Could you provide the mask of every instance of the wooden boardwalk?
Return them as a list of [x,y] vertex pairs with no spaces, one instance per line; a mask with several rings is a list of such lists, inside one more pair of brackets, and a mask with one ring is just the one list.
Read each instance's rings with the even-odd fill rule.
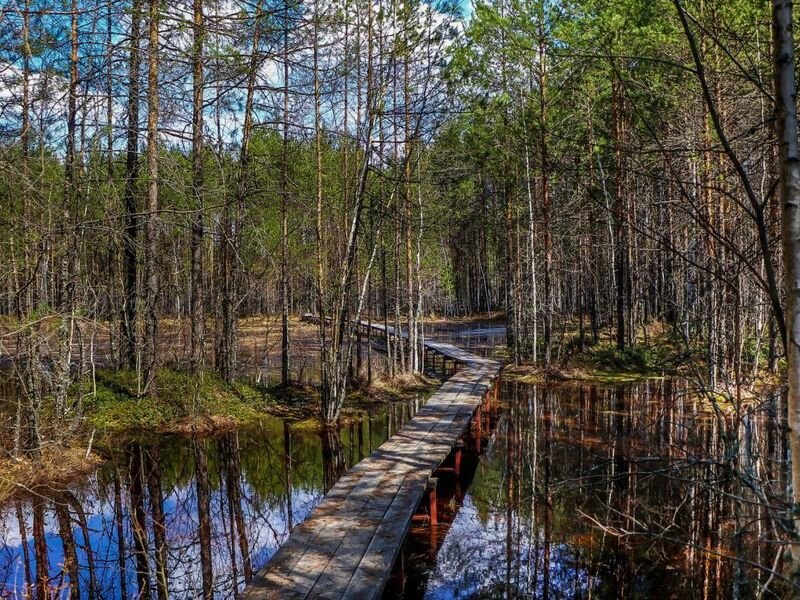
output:
[[[431,397],[422,409],[393,436],[344,475],[289,537],[240,596],[249,599],[351,598],[361,600],[380,597],[387,582],[413,517],[425,494],[432,474],[443,462],[466,430],[501,369],[499,362],[477,356],[451,344],[424,342],[425,349],[460,364],[461,368]],[[383,325],[361,322],[361,326],[385,333]]]

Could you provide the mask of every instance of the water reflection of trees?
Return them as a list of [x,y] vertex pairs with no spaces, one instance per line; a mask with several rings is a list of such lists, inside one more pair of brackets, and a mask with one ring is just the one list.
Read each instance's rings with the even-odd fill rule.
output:
[[[253,576],[252,554],[254,546],[260,551],[274,549],[287,533],[285,514],[287,491],[270,487],[254,490],[242,477],[238,435],[232,434],[216,440],[194,440],[177,446],[172,453],[151,445],[131,444],[111,467],[97,475],[97,480],[77,492],[81,499],[68,491],[38,490],[30,497],[17,500],[14,511],[4,513],[4,541],[8,555],[1,576],[8,590],[34,589],[36,598],[47,598],[60,588],[72,598],[121,597],[156,598],[229,596]],[[9,522],[13,513],[17,523],[12,527]]]
[[429,594],[441,588],[484,596],[525,597],[597,596],[604,597],[747,597],[783,591],[780,567],[781,514],[786,483],[785,440],[773,421],[781,398],[770,398],[739,415],[709,412],[701,399],[681,385],[668,382],[651,382],[637,386],[620,388],[507,386],[505,412],[468,495],[441,549],[429,582]]
[[339,431],[332,428],[326,428],[321,432],[324,479],[324,491],[327,493],[343,473],[345,469],[344,453],[340,437]]
[[383,442],[387,436],[415,412],[416,404],[406,411],[396,407],[373,417],[351,422],[344,430],[321,433],[291,427],[278,419],[266,420],[261,427],[212,439],[156,438],[153,443],[131,443],[115,452],[111,461],[89,481],[66,489],[39,489],[0,508],[0,584],[0,598],[6,593],[47,599],[60,589],[60,597],[103,598],[146,598],[233,597],[284,541],[295,524],[301,522],[341,473]]

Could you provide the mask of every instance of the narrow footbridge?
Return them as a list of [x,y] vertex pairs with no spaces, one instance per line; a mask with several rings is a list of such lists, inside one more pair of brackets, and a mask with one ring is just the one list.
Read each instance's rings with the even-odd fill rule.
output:
[[[392,437],[344,475],[289,537],[240,597],[250,599],[351,598],[361,600],[380,597],[389,579],[402,544],[419,508],[426,505],[428,520],[436,521],[435,481],[432,477],[438,470],[459,472],[461,438],[474,418],[478,428],[481,422],[481,409],[501,369],[499,362],[477,356],[453,345],[425,341],[426,354],[441,357],[443,366],[449,359],[459,368],[427,402],[423,408]],[[384,326],[363,321],[358,326],[370,331],[386,333]],[[445,468],[442,463],[455,452],[455,466]]]

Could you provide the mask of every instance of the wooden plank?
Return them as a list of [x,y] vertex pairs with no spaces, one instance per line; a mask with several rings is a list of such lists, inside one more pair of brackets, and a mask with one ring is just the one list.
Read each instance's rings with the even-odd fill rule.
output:
[[[289,563],[281,566],[284,573],[289,566],[288,577],[297,579],[293,586],[296,592],[303,593],[313,587],[316,581],[315,575],[327,566],[326,557],[334,556],[344,536],[355,520],[369,514],[362,508],[376,489],[389,489],[378,486],[385,483],[390,487],[394,468],[401,466],[407,469],[430,468],[426,459],[431,449],[424,446],[430,432],[441,428],[451,421],[455,415],[447,415],[436,419],[429,419],[417,436],[398,439],[394,436],[377,450],[371,461],[362,461],[362,469],[371,468],[371,472],[361,478],[357,484],[351,488],[343,503],[337,503],[335,519],[324,519],[314,512],[304,524],[306,529],[314,529],[317,534],[309,539],[304,536],[305,548],[292,547],[290,557],[277,559]],[[350,522],[343,526],[338,521],[349,516]],[[466,381],[460,387],[470,387],[472,382]],[[298,565],[305,561],[307,563],[298,570]],[[458,393],[451,393],[453,399]],[[336,492],[336,485],[330,492]],[[332,511],[325,510],[325,516]],[[325,505],[323,509],[331,509]],[[363,527],[366,523],[358,523]]]
[[[312,597],[317,598],[337,598],[341,597],[349,583],[352,576],[363,557],[375,533],[384,521],[387,512],[395,502],[408,473],[415,473],[420,471],[410,466],[393,471],[391,484],[382,489],[380,493],[382,501],[376,504],[371,527],[367,527],[362,523],[358,523],[356,527],[349,526],[345,535],[342,539],[339,547],[320,575],[312,591]],[[407,474],[401,476],[395,471],[403,471]]]
[[[242,598],[377,598],[388,578],[414,512],[422,497],[428,477],[444,460],[467,427],[472,416],[501,367],[500,363],[474,355],[451,344],[424,341],[424,347],[466,367],[445,382],[420,411],[393,436],[341,478],[301,525],[297,527],[243,594]],[[360,320],[357,327],[395,335],[395,328]],[[400,330],[400,338],[407,339],[407,334]],[[314,315],[305,315],[311,321]]]
[[355,600],[379,598],[385,586],[387,579],[386,572],[390,574],[408,530],[411,519],[422,497],[427,479],[418,472],[404,479],[403,486],[372,537],[369,545],[341,597]]

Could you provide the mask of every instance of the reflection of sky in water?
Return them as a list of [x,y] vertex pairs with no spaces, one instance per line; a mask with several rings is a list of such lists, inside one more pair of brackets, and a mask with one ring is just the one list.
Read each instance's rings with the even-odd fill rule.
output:
[[[502,466],[505,440],[501,437],[492,440],[485,450],[476,477],[456,513],[438,550],[435,563],[428,574],[424,598],[432,600],[451,600],[473,598],[509,597],[513,598],[542,597],[544,590],[544,536],[539,524],[535,524],[516,509],[509,511],[503,481],[493,477]],[[549,549],[548,574],[548,597],[579,597],[589,591],[589,573],[575,559],[574,551],[569,545],[551,542]]]
[[[695,597],[709,588],[709,597],[730,597],[730,561],[706,561],[702,552],[694,553],[691,565],[686,559],[685,546],[653,545],[650,540],[629,548],[587,535],[594,529],[580,513],[607,519],[610,526],[631,527],[624,514],[631,499],[648,514],[654,531],[669,530],[677,538],[698,530],[692,523],[714,523],[709,542],[718,548],[731,549],[729,504],[718,504],[723,513],[710,513],[702,494],[691,495],[692,476],[722,477],[720,463],[689,465],[682,456],[721,455],[720,437],[714,434],[714,420],[698,418],[682,390],[662,381],[625,388],[545,387],[505,384],[504,407],[465,497],[442,541],[433,565],[424,565],[424,597],[439,600],[470,598],[524,598],[543,595],[546,561],[549,597],[618,597],[634,591],[642,597],[658,597],[666,589],[672,597]],[[244,584],[241,552],[228,494],[228,478],[236,472],[246,543],[254,569],[262,567],[288,535],[284,435],[283,423],[275,418],[253,432],[240,432],[234,445],[211,439],[206,444],[210,489],[211,550],[215,598],[228,598]],[[196,597],[202,586],[194,462],[189,440],[160,440],[170,598]],[[70,490],[76,500],[69,506],[79,563],[81,596],[89,598],[88,553],[74,505],[85,511],[96,578],[96,598],[119,598],[120,591],[113,464]],[[323,494],[323,482],[332,478],[323,463],[322,440],[317,433],[291,430],[291,507],[294,524],[304,519]],[[22,597],[25,576],[20,529],[14,504],[0,506],[0,586],[0,597]],[[341,456],[348,464],[369,453],[388,437],[389,425],[390,418],[383,412],[355,429],[341,431]],[[126,457],[119,457],[127,597],[137,597],[137,585]],[[52,498],[47,499],[44,526],[51,575],[60,585],[64,551]],[[784,454],[781,444],[771,443],[771,420],[753,419],[753,446],[774,473]],[[22,500],[31,571],[35,576],[31,499]],[[752,529],[760,525],[757,503],[744,505],[744,518]],[[668,456],[672,456],[681,478],[658,476]],[[150,571],[155,572],[152,521],[147,519]],[[513,474],[516,498],[509,502],[509,472]],[[545,531],[549,528],[549,562],[544,559]],[[765,572],[749,571],[750,581],[765,580]],[[750,539],[745,550],[753,557],[759,547]],[[544,489],[550,494],[551,512],[545,512]],[[151,597],[155,598],[155,578],[151,576]],[[772,560],[774,548],[763,554]],[[240,448],[233,462],[232,447]]]
[[[437,554],[436,564],[429,576],[425,597],[434,600],[443,600],[482,597],[490,597],[506,587],[509,566],[515,570],[510,580],[514,591],[508,590],[510,597],[542,596],[543,591],[543,576],[541,572],[543,547],[534,543],[538,534],[512,515],[513,541],[513,565],[509,565],[508,557],[509,525],[503,506],[493,506],[489,515],[483,521],[471,496],[467,495]],[[550,594],[559,596],[559,590],[570,596],[588,591],[588,575],[585,569],[577,567],[574,563],[572,551],[567,545],[554,545],[550,547],[549,573],[550,579]]]
[[[651,381],[635,385],[610,387],[581,385],[543,387],[507,382],[503,387],[503,408],[463,500],[440,497],[440,506],[447,506],[435,537],[424,527],[414,529],[406,546],[409,581],[403,597],[436,600],[508,598],[732,598],[736,552],[733,506],[715,486],[726,476],[722,460],[726,451],[713,419],[706,418],[685,382]],[[746,489],[740,517],[745,524],[741,547],[744,578],[742,597],[754,597],[769,578],[771,591],[781,591],[777,578],[755,564],[771,567],[778,550],[762,536],[768,525],[760,499]],[[749,451],[769,465],[768,472],[781,473],[786,448],[777,442],[771,399],[745,425],[752,428]],[[766,484],[779,498],[780,479]]]
[[[208,465],[211,535],[211,551],[215,598],[232,597],[235,589],[245,586],[241,541],[247,549],[254,571],[262,567],[288,535],[287,468],[291,482],[291,521],[295,525],[303,520],[322,497],[324,481],[336,476],[324,463],[322,438],[315,432],[291,427],[288,443],[282,420],[268,416],[259,427],[202,442]],[[63,571],[65,553],[55,502],[67,503],[79,569],[78,580],[82,597],[102,598],[119,598],[122,594],[114,481],[119,477],[126,597],[138,597],[135,544],[131,519],[130,460],[140,446],[132,445],[115,453],[115,458],[92,476],[71,486],[64,496],[64,491],[44,490],[44,529],[53,596],[67,598],[69,578]],[[166,558],[170,598],[195,598],[202,590],[197,489],[192,441],[174,436],[155,437],[158,446],[141,446],[143,457],[160,457],[158,473],[161,481],[167,552]],[[390,407],[340,431],[339,449],[328,449],[328,456],[333,451],[345,467],[373,450],[419,406],[418,400],[403,406]],[[22,534],[14,501],[0,506],[0,598],[25,596],[25,573]],[[20,499],[31,577],[36,578],[32,496]],[[151,507],[145,483],[142,504],[145,509],[151,596],[155,598],[156,568]],[[229,480],[237,483],[244,540],[239,535],[235,500],[237,487],[228,485]],[[78,514],[85,514],[89,553]],[[145,475],[155,458],[144,460]],[[291,460],[286,462],[285,443],[290,447]]]
[[[164,500],[168,553],[168,567],[171,597],[193,597],[201,588],[196,488],[193,483],[174,489]],[[109,488],[107,495],[82,497],[76,494],[87,515],[89,542],[94,562],[96,595],[100,597],[120,597],[120,589],[116,523],[114,517],[113,490]],[[262,566],[286,537],[288,530],[285,504],[271,506],[256,501],[252,488],[244,483],[242,505],[254,569]],[[22,540],[15,507],[11,504],[0,513],[0,577],[4,582],[0,597],[23,597],[25,580]],[[231,561],[231,540],[226,493],[223,487],[211,491],[212,556],[215,596],[229,596],[233,588]],[[55,513],[49,505],[45,513],[45,529],[52,582],[57,587],[60,580],[64,558],[64,550]],[[126,580],[128,597],[136,597],[136,571],[131,527],[127,519],[129,497],[125,492],[123,502],[126,519],[123,527],[126,549]],[[295,523],[303,520],[322,496],[322,490],[294,489],[292,493],[292,508]],[[80,524],[72,523],[80,571],[81,597],[89,597],[90,579],[87,554]],[[25,502],[24,508],[31,572],[35,573],[35,565],[30,504]],[[238,581],[240,588],[244,581],[237,546]],[[63,588],[59,597],[68,597],[68,591]],[[151,572],[155,572],[155,564],[151,554]]]

